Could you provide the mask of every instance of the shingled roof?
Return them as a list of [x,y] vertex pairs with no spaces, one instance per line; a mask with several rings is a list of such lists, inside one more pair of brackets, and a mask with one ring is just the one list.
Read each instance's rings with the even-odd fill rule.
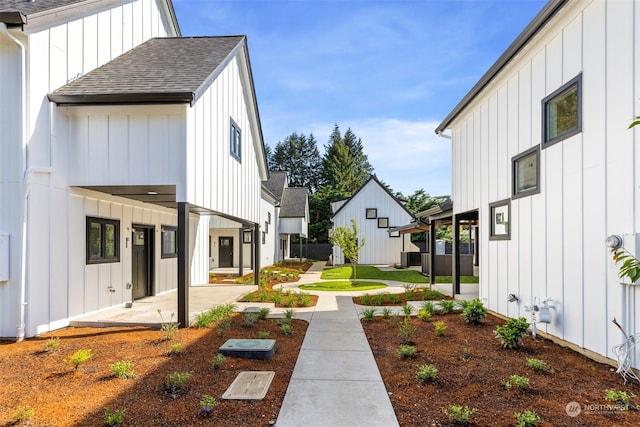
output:
[[282,201],[283,190],[284,190],[287,177],[287,172],[283,171],[270,171],[270,175],[268,180],[263,182],[263,184],[269,192],[275,196],[278,201]]
[[280,213],[280,218],[300,218],[306,216],[306,209],[307,205],[308,191],[306,187],[288,187],[283,189]]
[[246,42],[246,36],[216,37],[153,38],[121,55],[104,65],[78,78],[49,94],[49,100],[58,104],[120,104],[143,103],[188,103],[192,106]]

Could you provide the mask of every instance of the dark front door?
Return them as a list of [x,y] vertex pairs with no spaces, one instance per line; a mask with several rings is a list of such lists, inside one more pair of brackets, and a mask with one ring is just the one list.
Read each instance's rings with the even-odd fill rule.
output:
[[233,237],[219,237],[219,253],[218,255],[219,259],[218,268],[233,267]]
[[148,296],[152,294],[152,265],[153,231],[153,227],[148,227],[134,226],[134,230],[132,233],[132,273],[133,299],[139,299]]

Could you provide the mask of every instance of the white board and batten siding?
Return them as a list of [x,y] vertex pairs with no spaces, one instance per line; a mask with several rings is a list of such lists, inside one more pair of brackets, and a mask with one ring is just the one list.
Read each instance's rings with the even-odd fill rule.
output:
[[[360,238],[365,240],[364,246],[359,251],[359,264],[376,264],[383,265],[400,263],[402,251],[418,251],[417,247],[410,242],[410,235],[406,234],[399,237],[389,237],[388,228],[378,228],[378,219],[366,219],[366,211],[369,207],[377,209],[377,216],[388,218],[389,227],[397,226],[409,223],[413,218],[375,179],[371,179],[351,198],[339,205],[339,210],[333,218],[333,228],[340,227],[346,227],[351,228],[351,218],[356,220]],[[334,245],[333,250],[334,263],[339,264],[344,263],[344,256],[340,248]]]
[[[635,287],[624,287],[619,284],[616,267],[604,242],[607,236],[613,234],[625,235],[625,244],[635,251],[634,234],[638,232],[639,165],[638,130],[627,130],[629,123],[640,111],[640,30],[640,7],[636,2],[595,0],[570,2],[549,22],[451,124],[453,147],[453,199],[456,214],[478,209],[481,228],[480,296],[491,309],[511,317],[530,316],[523,308],[534,299],[552,298],[556,306],[550,325],[538,324],[550,334],[607,357],[613,357],[610,347],[623,341],[621,333],[610,321],[616,317],[629,334],[640,333],[640,318],[633,313],[640,302],[640,296]],[[541,101],[548,95],[582,73],[582,132],[540,150],[540,193],[511,200],[511,235],[509,240],[489,241],[490,203],[510,198],[512,194],[512,157],[541,144],[542,115]],[[507,295],[510,291],[520,296],[520,303],[507,303]]]

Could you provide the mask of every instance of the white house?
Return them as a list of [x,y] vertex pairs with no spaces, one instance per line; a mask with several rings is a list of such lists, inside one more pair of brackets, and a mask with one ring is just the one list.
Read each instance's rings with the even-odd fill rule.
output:
[[[65,326],[73,318],[139,298],[178,288],[178,322],[188,324],[188,289],[191,284],[206,283],[211,262],[211,228],[236,224],[235,236],[249,229],[258,243],[261,223],[261,183],[269,177],[245,36],[181,38],[171,0],[66,0],[40,0],[32,2],[0,0],[0,212],[0,336],[22,338]],[[260,268],[259,246],[253,252],[253,266]]]
[[[410,235],[397,232],[389,233],[389,228],[406,224],[412,220],[413,216],[400,201],[391,194],[378,180],[375,176],[371,176],[350,198],[332,203],[333,217],[332,215],[333,229],[340,227],[346,227],[351,228],[351,219],[356,220],[359,234],[364,240],[364,246],[359,250],[358,264],[376,264],[387,265],[400,263],[401,252],[408,252],[419,251],[418,247],[410,241]],[[345,264],[345,258],[340,247],[333,245],[333,263],[338,264]]]
[[[622,235],[626,248],[637,256],[640,221],[638,129],[627,130],[634,116],[640,114],[640,30],[640,9],[637,2],[612,0],[575,1],[551,0],[516,40],[435,130],[451,137],[452,153],[454,219],[478,216],[480,227],[480,296],[489,308],[505,316],[531,318],[530,305],[538,304],[537,320],[549,314],[549,323],[538,323],[538,328],[588,354],[613,358],[612,347],[622,342],[624,336],[611,322],[615,317],[630,336],[640,332],[640,317],[636,314],[640,301],[640,293],[634,285],[622,284],[605,240],[611,235]],[[635,353],[632,366],[640,369],[640,364]],[[512,292],[518,301],[509,302],[508,297]]]

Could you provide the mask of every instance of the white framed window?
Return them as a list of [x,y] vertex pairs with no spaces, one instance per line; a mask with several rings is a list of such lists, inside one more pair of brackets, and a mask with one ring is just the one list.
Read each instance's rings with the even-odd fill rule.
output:
[[582,98],[582,85],[581,83],[582,75],[580,74],[542,100],[543,116],[543,147],[552,145],[580,132],[581,132],[582,118],[581,108]]
[[231,155],[239,161],[241,160],[241,132],[240,128],[233,119],[230,119],[230,149]]

